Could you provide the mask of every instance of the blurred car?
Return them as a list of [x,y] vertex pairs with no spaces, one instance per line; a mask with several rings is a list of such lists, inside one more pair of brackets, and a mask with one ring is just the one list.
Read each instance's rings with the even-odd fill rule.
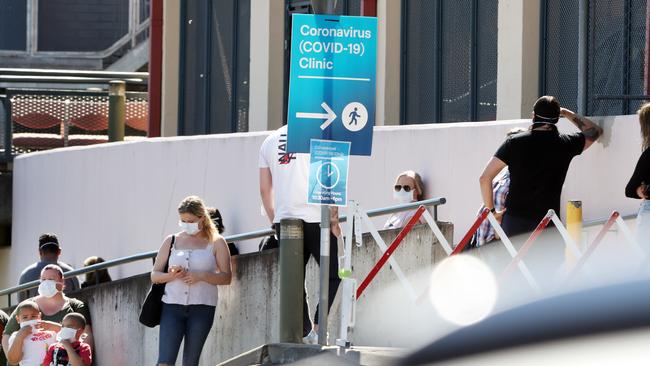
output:
[[480,322],[460,329],[410,354],[399,361],[398,365],[454,364],[459,365],[650,365],[650,279],[593,288],[543,299],[495,314]]

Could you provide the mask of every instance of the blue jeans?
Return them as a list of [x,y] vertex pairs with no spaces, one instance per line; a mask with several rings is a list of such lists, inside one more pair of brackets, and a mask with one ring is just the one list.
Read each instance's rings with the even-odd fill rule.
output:
[[641,248],[646,252],[646,254],[650,253],[650,200],[643,200],[640,205],[637,217],[636,224],[636,238],[637,242]]
[[207,305],[186,305],[168,304],[164,303],[161,317],[159,339],[159,356],[158,363],[171,364],[175,364],[178,354],[181,342],[184,337],[183,366],[193,366],[199,364],[199,360],[203,346],[213,324],[216,307]]

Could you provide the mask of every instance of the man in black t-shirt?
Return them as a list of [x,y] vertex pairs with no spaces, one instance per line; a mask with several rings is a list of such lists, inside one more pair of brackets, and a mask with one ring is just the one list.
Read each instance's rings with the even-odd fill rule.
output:
[[[603,130],[590,120],[560,106],[556,98],[551,96],[543,96],[536,101],[533,109],[532,124],[529,130],[512,136],[505,141],[489,161],[480,178],[481,192],[485,207],[490,208],[502,225],[505,233],[510,236],[533,231],[550,208],[559,213],[561,191],[571,159],[588,148],[602,135]],[[511,180],[509,193],[506,199],[504,211],[498,212],[494,211],[494,202],[492,190],[492,180],[505,166],[509,168]],[[573,134],[559,134],[556,125],[560,117],[565,117],[581,131]]]

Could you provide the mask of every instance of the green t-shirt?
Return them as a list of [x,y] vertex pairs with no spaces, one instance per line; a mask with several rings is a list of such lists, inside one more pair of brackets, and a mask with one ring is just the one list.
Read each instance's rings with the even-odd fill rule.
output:
[[[87,306],[80,300],[73,298],[67,298],[67,301],[60,311],[50,316],[42,314],[42,320],[52,321],[57,323],[61,323],[66,314],[75,312],[80,313],[85,317],[88,325],[91,324],[90,314]],[[16,320],[16,310],[14,310],[10,316],[7,324],[5,327],[4,334],[9,335],[20,329],[18,322]]]
[[[0,325],[4,328],[6,325],[9,319],[7,315],[4,311],[0,310]],[[6,358],[4,353],[1,347],[0,348],[0,365],[3,366],[7,364]]]

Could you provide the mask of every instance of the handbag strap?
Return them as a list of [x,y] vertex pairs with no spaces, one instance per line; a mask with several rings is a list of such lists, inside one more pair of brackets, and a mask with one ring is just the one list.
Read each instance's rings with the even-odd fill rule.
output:
[[174,245],[175,241],[175,235],[172,235],[168,257],[165,264],[164,271],[162,272],[168,272],[169,262],[170,257],[171,255],[171,251]]

